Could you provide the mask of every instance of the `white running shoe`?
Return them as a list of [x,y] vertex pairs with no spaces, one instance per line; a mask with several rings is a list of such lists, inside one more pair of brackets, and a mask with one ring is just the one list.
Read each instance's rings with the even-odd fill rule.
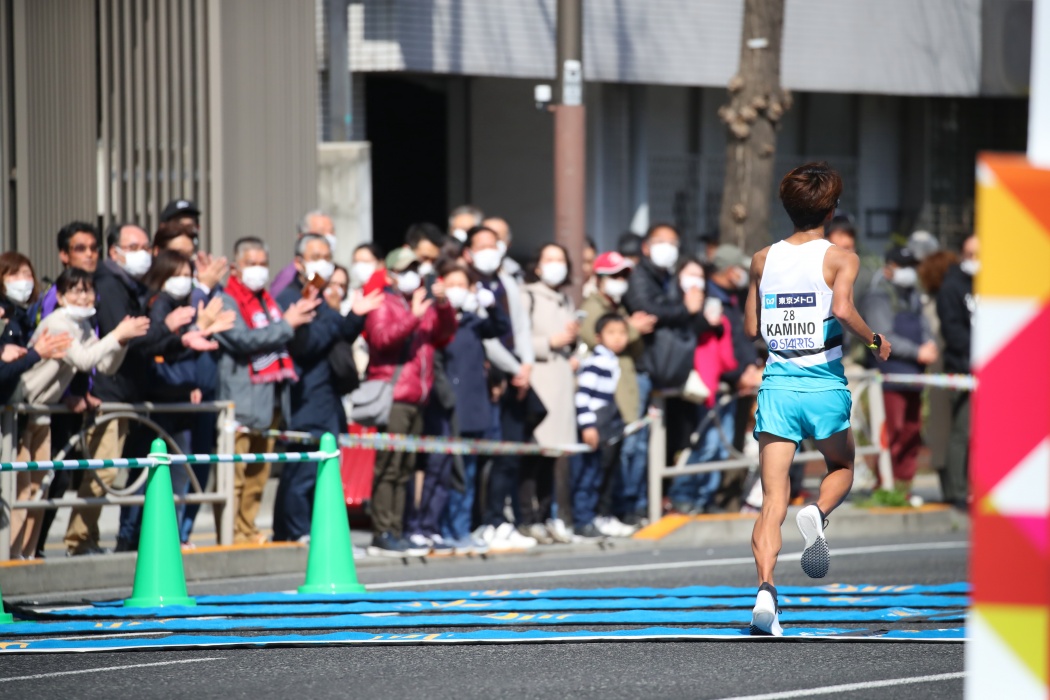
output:
[[573,540],[573,533],[562,519],[548,519],[546,522],[546,529],[550,536],[555,542],[562,543],[571,543]]
[[528,526],[523,526],[520,530],[521,534],[534,539],[541,545],[545,545],[552,544],[554,541],[543,524],[536,523]]
[[750,627],[750,635],[755,636],[783,636],[783,631],[778,618],[779,611],[776,590],[773,586],[764,582],[760,587],[757,595]]
[[513,523],[505,522],[495,529],[495,533],[493,539],[489,542],[490,550],[494,552],[516,550],[529,549],[537,545],[537,541],[533,538],[525,536],[519,533]]
[[825,519],[817,506],[813,504],[801,509],[796,517],[796,523],[805,542],[805,546],[801,559],[801,566],[804,572],[811,578],[824,578],[828,572],[830,564],[830,552],[824,534]]
[[482,525],[477,528],[472,535],[475,540],[479,540],[487,545],[491,544],[495,536],[496,528],[489,524]]
[[425,550],[427,554],[432,550],[433,544],[431,539],[419,533],[414,533],[406,538],[414,551]]

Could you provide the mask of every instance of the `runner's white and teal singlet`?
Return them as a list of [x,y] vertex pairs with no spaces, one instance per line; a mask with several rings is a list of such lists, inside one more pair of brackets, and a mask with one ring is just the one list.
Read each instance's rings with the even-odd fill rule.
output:
[[831,313],[833,292],[824,279],[823,264],[825,253],[832,244],[823,238],[798,245],[782,241],[771,246],[767,255],[759,288],[759,331],[770,350],[760,389],[783,389],[795,391],[825,391],[845,388],[846,382],[842,361],[843,330],[838,321]]

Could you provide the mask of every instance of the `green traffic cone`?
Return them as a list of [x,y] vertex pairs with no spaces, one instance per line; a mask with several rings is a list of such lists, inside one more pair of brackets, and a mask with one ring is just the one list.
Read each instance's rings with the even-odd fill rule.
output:
[[[362,593],[367,591],[358,581],[354,560],[348,519],[338,457],[321,460],[318,469],[314,499],[308,560],[305,583],[297,589],[301,593]],[[326,432],[321,438],[320,451],[328,453],[337,453],[337,444],[335,436]]]
[[[161,464],[150,469],[146,489],[146,496],[142,514],[141,532],[132,597],[124,601],[124,607],[194,606],[197,602],[187,593],[179,535],[175,512],[169,464]],[[158,438],[152,442],[151,454],[168,454],[165,440]]]
[[0,624],[13,623],[14,621],[13,616],[9,613],[4,612],[2,593],[0,590]]

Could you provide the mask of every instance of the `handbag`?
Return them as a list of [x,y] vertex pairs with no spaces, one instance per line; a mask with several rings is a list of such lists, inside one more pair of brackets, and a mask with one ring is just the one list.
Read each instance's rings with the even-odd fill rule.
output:
[[389,418],[393,402],[394,389],[408,359],[409,351],[413,338],[411,337],[406,340],[399,363],[389,381],[381,380],[368,380],[363,382],[350,395],[352,406],[350,419],[357,424],[370,427],[379,426],[386,426],[389,422]]
[[694,368],[690,373],[682,389],[681,398],[695,404],[703,404],[710,396],[711,392],[698,373]]
[[693,369],[693,361],[697,340],[695,335],[689,328],[658,327],[653,334],[653,340],[647,349],[646,366],[653,382],[654,388],[680,388],[684,385]]

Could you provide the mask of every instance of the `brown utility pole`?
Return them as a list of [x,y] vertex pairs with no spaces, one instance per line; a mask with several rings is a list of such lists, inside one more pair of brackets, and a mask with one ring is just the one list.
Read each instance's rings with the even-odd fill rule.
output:
[[729,103],[720,108],[719,116],[726,125],[728,138],[724,191],[720,217],[720,229],[723,242],[736,244],[750,254],[771,243],[773,238],[769,229],[769,210],[773,188],[777,124],[791,105],[791,95],[780,86],[781,47],[785,0],[745,0],[743,28],[739,69],[728,85]]
[[583,80],[582,57],[583,27],[582,0],[557,0],[557,80],[554,103],[551,108],[554,115],[554,179],[555,241],[568,249],[573,269],[570,293],[578,305],[581,300],[583,282],[581,268],[585,243],[586,183],[586,126],[583,102]]

